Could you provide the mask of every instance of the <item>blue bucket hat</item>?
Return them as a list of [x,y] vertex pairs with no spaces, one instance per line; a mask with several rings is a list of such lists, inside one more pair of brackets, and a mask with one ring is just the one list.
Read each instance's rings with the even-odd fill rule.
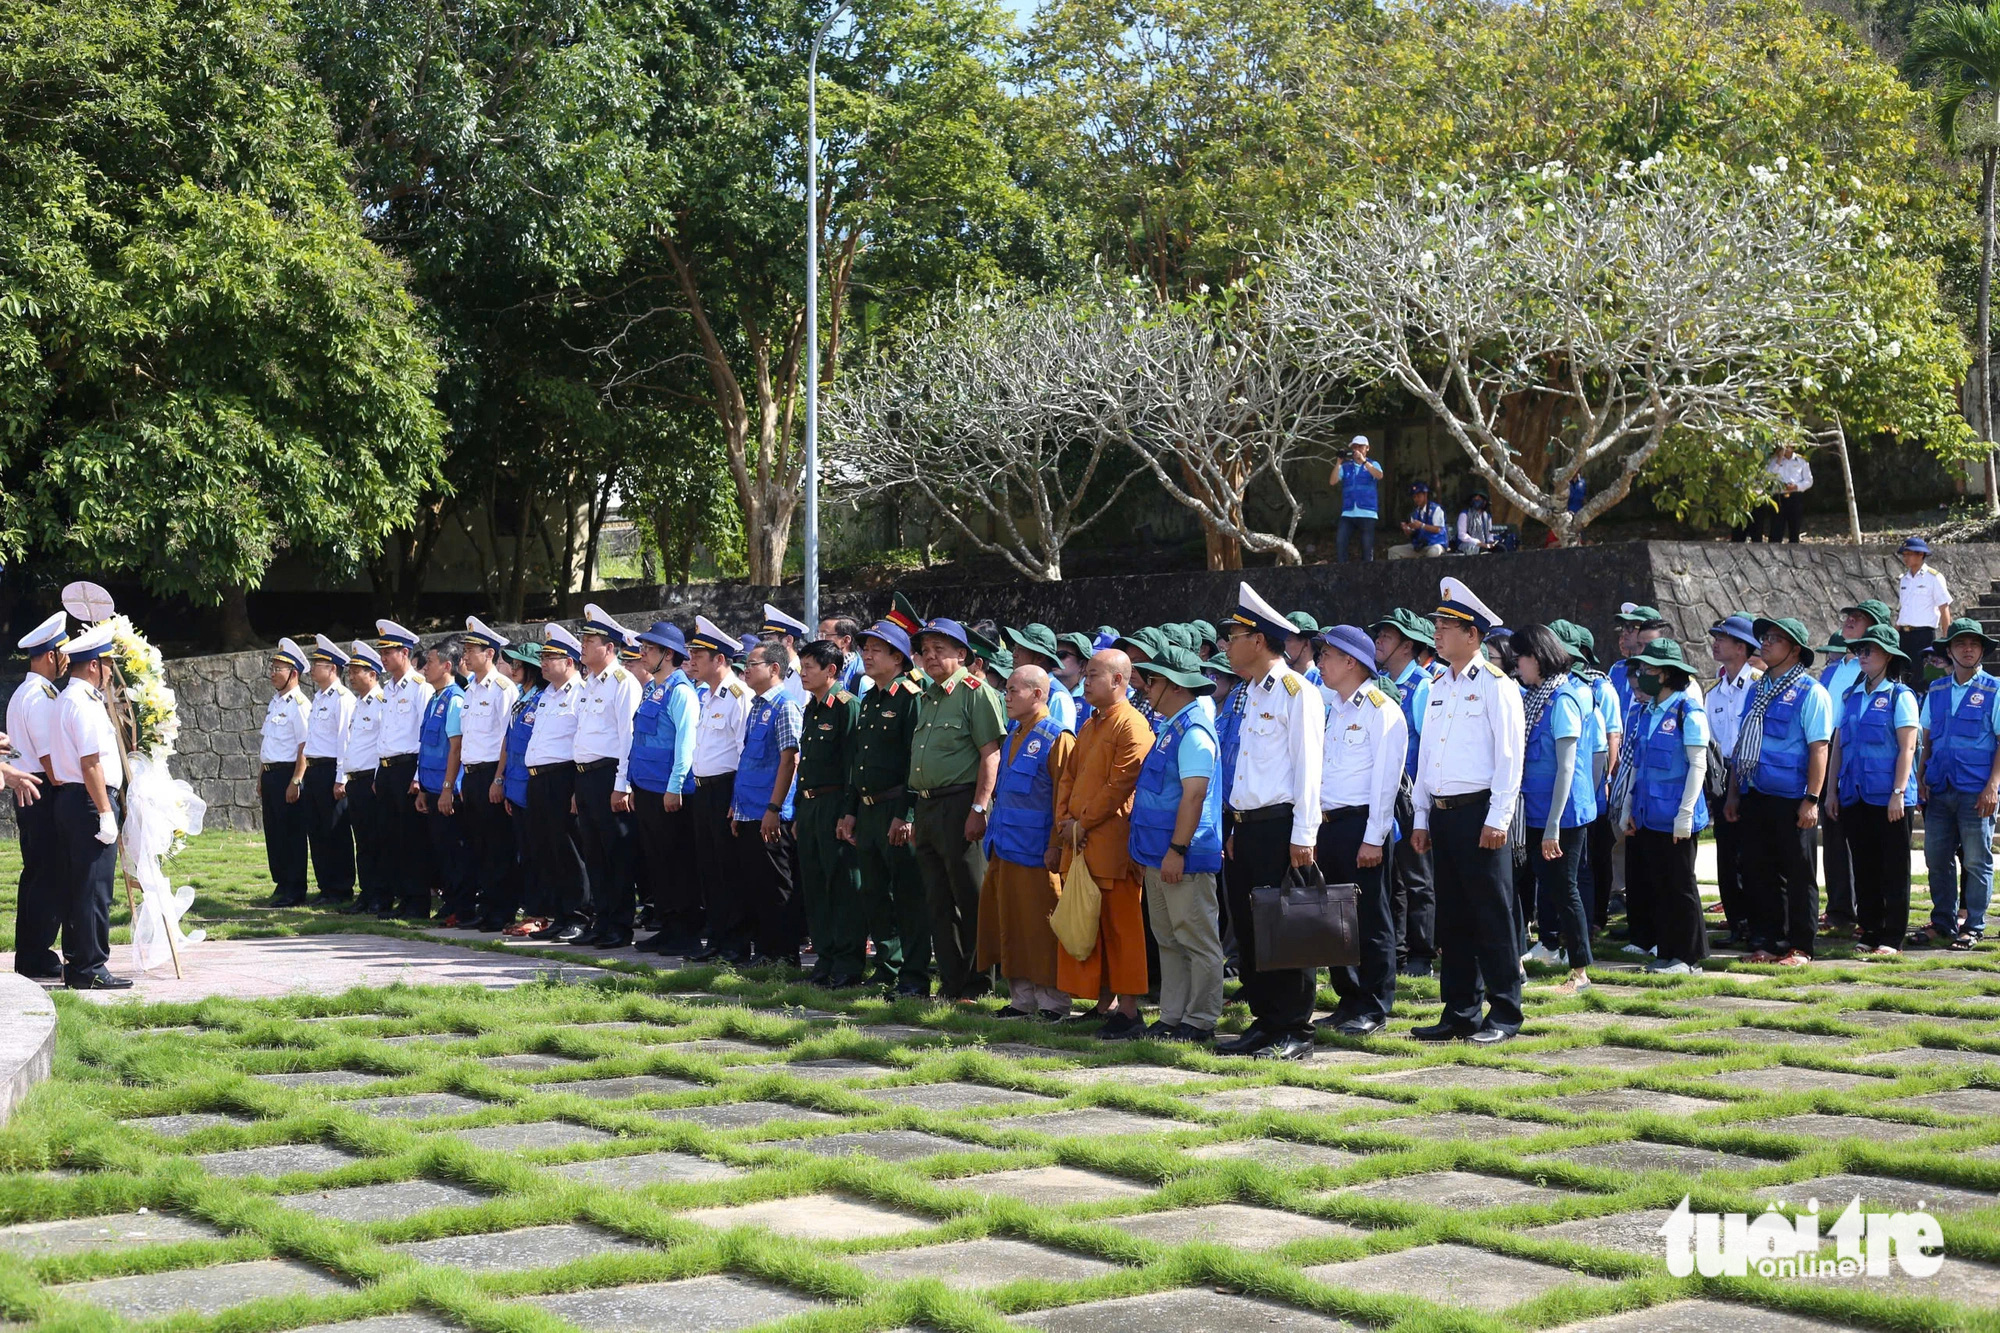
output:
[[874,638],[887,645],[903,656],[906,661],[914,661],[914,655],[908,635],[902,627],[888,620],[882,620],[877,622],[862,632],[861,638]]
[[1905,539],[1898,548],[1899,553],[1913,552],[1925,555],[1930,554],[1930,548],[1926,540],[1920,537],[1911,536]]
[[1753,618],[1744,613],[1733,613],[1708,629],[1709,635],[1734,638],[1749,646],[1754,651],[1761,648],[1761,640],[1755,630]]
[[673,653],[681,659],[688,656],[685,636],[679,628],[670,622],[659,621],[653,623],[645,630],[635,635],[639,642],[649,644]]
[[1377,669],[1375,649],[1372,637],[1359,627],[1345,624],[1336,624],[1322,629],[1312,637],[1316,646],[1330,646],[1355,659],[1372,675]]
[[956,642],[969,653],[972,651],[970,637],[962,624],[955,620],[940,617],[931,619],[924,623],[917,636],[918,641],[926,634],[937,634]]

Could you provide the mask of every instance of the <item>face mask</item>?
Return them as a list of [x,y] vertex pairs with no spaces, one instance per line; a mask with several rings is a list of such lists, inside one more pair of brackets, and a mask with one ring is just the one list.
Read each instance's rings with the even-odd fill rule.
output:
[[1658,693],[1662,684],[1661,676],[1655,671],[1649,670],[1640,670],[1636,676],[1636,682],[1639,689],[1650,696]]

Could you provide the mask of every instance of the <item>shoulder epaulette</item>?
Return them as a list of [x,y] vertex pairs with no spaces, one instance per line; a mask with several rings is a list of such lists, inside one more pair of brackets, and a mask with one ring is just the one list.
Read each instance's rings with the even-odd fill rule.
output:
[[1289,695],[1296,696],[1300,693],[1302,686],[1302,678],[1295,674],[1288,673],[1281,677],[1284,686]]
[[725,687],[732,697],[741,698],[747,693],[747,687],[739,680],[732,679]]
[[831,695],[831,701],[843,705],[854,702],[856,697],[843,688],[836,688]]
[[1390,700],[1377,686],[1370,684],[1364,688],[1364,696],[1378,708],[1388,707]]
[[1482,657],[1477,660],[1487,673],[1497,678],[1504,678],[1505,674],[1498,666],[1489,659]]
[[59,696],[59,692],[49,680],[37,676],[46,699],[54,699]]
[[621,666],[614,665],[610,671],[610,678],[614,680],[622,681],[630,678],[629,673]]

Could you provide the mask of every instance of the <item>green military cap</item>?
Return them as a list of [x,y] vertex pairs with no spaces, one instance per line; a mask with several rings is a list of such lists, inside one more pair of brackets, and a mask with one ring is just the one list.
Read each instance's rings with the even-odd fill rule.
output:
[[1171,683],[1198,695],[1211,694],[1216,685],[1203,674],[1201,662],[1190,649],[1170,644],[1151,660],[1138,664],[1137,670],[1160,676]]
[[926,620],[917,610],[907,596],[899,591],[892,593],[892,608],[885,620],[903,630],[913,645],[916,641]]
[[1049,626],[1039,623],[1031,623],[1020,628],[1006,627],[1002,634],[1017,647],[1036,653],[1052,661],[1057,659],[1060,651],[1057,636]]
[[1433,622],[1409,609],[1399,607],[1394,608],[1383,617],[1367,627],[1371,634],[1377,633],[1386,628],[1395,630],[1408,640],[1435,649],[1435,632]]
[[1908,655],[1901,646],[1896,632],[1892,627],[1882,624],[1872,624],[1862,634],[1847,641],[1850,653],[1864,647],[1872,647],[1896,658],[1908,661]]
[[1841,607],[1841,615],[1856,614],[1864,616],[1874,625],[1893,625],[1893,613],[1888,605],[1880,599],[1867,599],[1857,604]]
[[1059,636],[1058,641],[1059,648],[1068,650],[1087,662],[1096,651],[1095,642],[1090,635],[1079,632],[1073,632]]
[[1144,627],[1117,638],[1113,646],[1131,655],[1135,650],[1149,659],[1158,657],[1163,650],[1170,645],[1157,627]]
[[1980,621],[1970,617],[1958,617],[1951,621],[1942,640],[1945,646],[1960,637],[1971,636],[1979,638],[1989,652],[1996,646],[1995,640],[1986,634]]
[[1615,618],[1622,624],[1645,628],[1667,625],[1665,618],[1657,608],[1640,604],[1624,603]]
[[1291,624],[1298,635],[1308,637],[1319,632],[1322,627],[1310,613],[1303,611],[1294,611],[1286,614],[1286,620]]
[[966,629],[967,645],[972,652],[983,660],[990,661],[1002,650],[999,643],[967,625]]
[[1574,655],[1592,667],[1597,665],[1594,634],[1585,627],[1565,619],[1549,622],[1547,627],[1563,645],[1569,648]]
[[1196,639],[1196,646],[1203,644],[1214,645],[1219,643],[1218,632],[1214,624],[1206,620],[1198,619],[1190,623],[1190,628],[1194,631]]
[[1810,666],[1814,659],[1814,651],[1809,642],[1810,636],[1803,622],[1796,618],[1787,617],[1783,618],[1759,618],[1754,623],[1754,629],[1760,640],[1773,630],[1794,641],[1802,651],[1802,664]]
[[543,645],[534,641],[522,641],[502,650],[504,656],[526,665],[539,666]]
[[1693,675],[1693,669],[1688,662],[1680,644],[1672,638],[1660,638],[1644,646],[1642,650],[1633,660],[1639,663],[1660,668],[1671,668]]

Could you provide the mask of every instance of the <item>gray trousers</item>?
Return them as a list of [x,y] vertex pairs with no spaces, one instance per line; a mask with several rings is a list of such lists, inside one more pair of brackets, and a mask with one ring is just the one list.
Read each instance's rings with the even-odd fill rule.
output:
[[1223,1005],[1225,955],[1219,932],[1215,873],[1184,874],[1178,884],[1164,884],[1158,868],[1141,866],[1147,914],[1159,947],[1159,1017],[1163,1023],[1184,1023],[1206,1030],[1214,1030]]

